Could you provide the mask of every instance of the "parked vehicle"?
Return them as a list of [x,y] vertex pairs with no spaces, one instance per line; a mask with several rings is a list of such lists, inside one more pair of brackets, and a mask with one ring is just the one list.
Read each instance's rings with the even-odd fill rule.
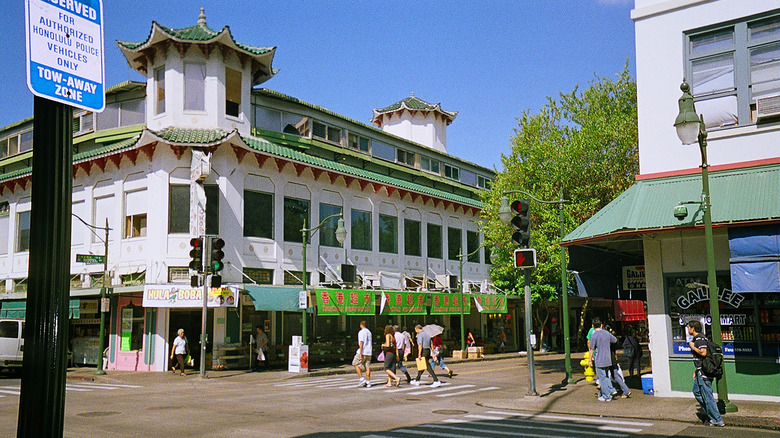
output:
[[20,369],[22,365],[24,344],[24,319],[4,318],[0,320],[0,370],[5,368],[10,369]]

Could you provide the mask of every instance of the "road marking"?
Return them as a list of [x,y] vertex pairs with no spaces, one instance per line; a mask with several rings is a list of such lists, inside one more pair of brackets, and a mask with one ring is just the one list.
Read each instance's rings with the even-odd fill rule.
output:
[[612,424],[630,426],[641,426],[648,427],[653,426],[653,423],[633,421],[612,420],[607,418],[594,418],[584,417],[568,416],[549,414],[531,414],[523,412],[493,411],[488,411],[489,414],[500,414],[519,417],[530,417],[536,419],[566,420],[573,421],[579,421],[588,423],[607,424]]
[[[486,432],[483,428],[477,429],[469,427],[446,425],[421,425],[421,427],[450,429],[465,432],[469,432],[468,436],[474,436],[473,432]],[[512,431],[490,430],[489,433],[492,434],[514,436],[518,436],[518,431]],[[552,436],[549,432],[542,434],[536,434],[524,432],[522,434],[523,437],[548,438]],[[426,429],[426,435],[435,435],[436,433]],[[506,427],[505,425],[501,425],[501,427]],[[475,423],[467,423],[471,425]],[[463,436],[462,434],[456,436]]]
[[[392,431],[395,432],[405,434],[432,436],[450,438],[461,438],[464,436],[461,434],[455,434],[439,432],[436,432],[428,430],[422,431],[423,430],[405,429],[397,429]],[[477,438],[482,438],[481,436],[473,435],[469,435],[470,437]]]
[[66,388],[85,388],[90,390],[93,389],[99,389],[112,390],[119,389],[118,387],[108,386],[98,386],[87,384],[66,384]]
[[[481,369],[479,370],[469,371],[454,373],[454,374],[459,376],[462,375],[474,374],[479,373],[484,375],[485,371]],[[491,368],[491,373],[497,371],[508,370],[512,369],[519,370],[519,366],[513,366],[509,367],[499,368],[495,369]]]
[[418,391],[414,392],[410,392],[409,395],[413,395],[426,394],[435,392],[446,391],[465,388],[473,387],[476,385],[471,384],[452,386],[442,384],[442,386],[435,388],[431,388],[429,387],[425,389]]
[[337,381],[347,381],[353,379],[344,377],[338,378],[324,377],[326,378],[311,378],[304,380],[300,380],[292,382],[279,383],[274,385],[278,387],[293,386],[308,386],[316,384]]
[[503,416],[492,416],[488,415],[472,414],[467,414],[469,415],[464,415],[465,418],[471,418],[483,420],[504,420],[507,418]]
[[91,389],[83,388],[73,387],[69,385],[66,385],[66,391],[86,392],[90,392],[93,390]]
[[600,430],[621,432],[636,433],[640,432],[644,429],[640,428],[621,427],[609,426],[599,426],[598,429]]
[[[503,423],[498,424],[485,421],[475,421],[467,423],[473,425],[482,425],[490,427],[494,426],[504,428],[540,430],[549,431],[552,425],[556,425],[554,431],[560,433],[564,433],[563,437],[569,437],[573,435],[594,435],[600,437],[626,437],[626,433],[615,433],[597,430],[601,428],[586,424],[581,424],[572,422],[566,423],[555,423],[547,421],[512,418],[502,418]],[[522,432],[522,436],[526,436],[526,432]],[[456,423],[453,421],[447,423]]]
[[494,387],[489,387],[481,388],[470,390],[462,391],[454,393],[440,394],[436,396],[438,397],[447,397],[467,394],[471,393],[484,391],[491,390],[499,389],[501,388],[497,387],[492,386]]
[[[121,384],[117,384],[111,383],[112,384],[98,383],[93,382],[89,383],[82,384],[84,385],[88,385],[92,387],[96,387],[100,388],[100,387],[123,388],[142,388],[142,386],[140,385]],[[71,385],[73,384],[69,384],[67,385]]]
[[13,395],[20,395],[20,390],[18,389],[13,389],[0,388],[0,393],[8,394]]

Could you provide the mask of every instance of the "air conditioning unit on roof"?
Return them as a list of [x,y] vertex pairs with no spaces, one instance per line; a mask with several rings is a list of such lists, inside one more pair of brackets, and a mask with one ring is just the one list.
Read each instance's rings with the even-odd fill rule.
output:
[[780,116],[780,95],[774,95],[756,99],[756,119],[759,120],[766,118],[777,116]]

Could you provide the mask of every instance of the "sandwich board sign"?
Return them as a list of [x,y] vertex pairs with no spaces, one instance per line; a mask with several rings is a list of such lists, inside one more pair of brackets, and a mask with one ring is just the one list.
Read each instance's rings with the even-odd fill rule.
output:
[[105,108],[104,36],[102,0],[25,0],[25,20],[28,87],[34,95],[85,110],[99,112]]

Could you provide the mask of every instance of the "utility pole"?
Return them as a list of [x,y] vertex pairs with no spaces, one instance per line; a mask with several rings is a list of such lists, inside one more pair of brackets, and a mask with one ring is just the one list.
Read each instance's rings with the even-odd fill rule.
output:
[[108,306],[103,304],[107,298],[106,298],[108,286],[108,259],[109,225],[108,218],[106,218],[105,223],[104,255],[103,262],[104,273],[103,280],[103,284],[101,288],[100,305],[99,311],[100,311],[99,349],[98,364],[95,374],[98,375],[104,375],[105,371],[103,368],[103,353],[105,349],[105,316],[108,311]]

